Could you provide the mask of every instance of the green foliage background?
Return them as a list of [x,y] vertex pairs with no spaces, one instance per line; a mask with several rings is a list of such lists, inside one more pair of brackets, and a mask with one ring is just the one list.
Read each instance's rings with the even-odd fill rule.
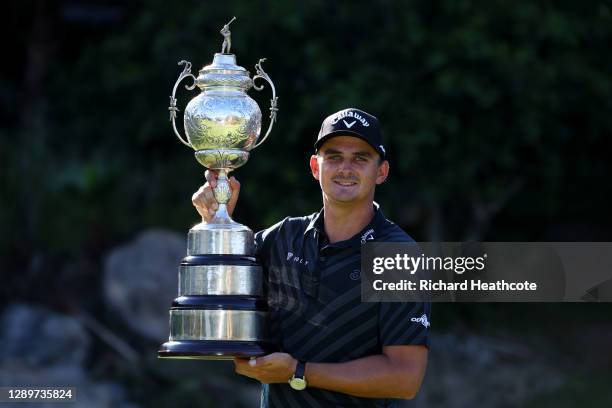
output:
[[[189,198],[203,181],[203,171],[189,150],[176,141],[168,121],[168,96],[181,69],[176,62],[185,58],[196,68],[208,64],[221,45],[220,26],[235,15],[231,36],[238,63],[252,72],[259,58],[266,57],[265,67],[277,86],[280,112],[271,137],[236,174],[243,186],[235,219],[255,229],[263,228],[286,216],[316,212],[321,206],[320,190],[308,172],[307,161],[323,117],[348,105],[364,109],[380,117],[390,153],[391,177],[379,190],[378,200],[387,214],[418,240],[479,238],[492,241],[567,240],[610,240],[610,138],[612,131],[612,5],[605,1],[476,2],[468,0],[348,2],[227,1],[223,2],[141,0],[128,3],[106,2],[121,10],[119,19],[104,23],[66,18],[64,2],[25,1],[7,6],[6,30],[10,31],[15,59],[3,67],[0,98],[3,123],[0,129],[0,254],[4,283],[0,293],[6,301],[22,298],[61,304],[60,296],[74,296],[94,311],[101,305],[88,282],[99,279],[102,254],[148,227],[164,227],[185,233],[198,220]],[[271,94],[250,91],[265,113]],[[193,94],[181,89],[178,106],[184,107]]]
[[[234,14],[233,41],[239,63],[251,70],[259,57],[267,57],[266,68],[276,83],[280,99],[279,121],[270,139],[236,175],[244,185],[237,217],[255,228],[263,228],[287,214],[297,215],[316,211],[320,205],[319,189],[308,174],[307,160],[322,117],[344,106],[358,106],[380,116],[391,153],[392,175],[378,197],[387,213],[420,239],[427,239],[435,227],[444,239],[461,239],[479,219],[479,211],[502,200],[494,214],[513,219],[537,220],[542,228],[562,217],[589,217],[594,211],[609,219],[595,198],[608,192],[610,187],[593,183],[608,173],[604,153],[612,127],[610,57],[607,47],[612,25],[611,9],[605,2],[587,7],[545,2],[478,4],[467,1],[430,2],[332,3],[244,2],[206,4],[195,1],[169,7],[163,0],[131,3],[122,21],[50,62],[33,123],[2,129],[5,197],[0,204],[3,224],[13,233],[2,236],[2,248],[59,252],[112,244],[151,224],[184,230],[197,219],[188,199],[202,181],[202,171],[189,150],[176,143],[167,120],[168,93],[180,70],[176,62],[185,57],[197,68],[208,63],[221,44],[217,27]],[[506,228],[502,220],[499,230],[477,227],[477,233],[502,240],[507,236],[525,239],[538,238],[538,227],[532,223]],[[265,111],[269,95],[254,95]],[[179,103],[182,107],[194,95],[184,91]],[[76,27],[58,28],[59,36],[75,31]],[[21,90],[13,86],[13,97]]]

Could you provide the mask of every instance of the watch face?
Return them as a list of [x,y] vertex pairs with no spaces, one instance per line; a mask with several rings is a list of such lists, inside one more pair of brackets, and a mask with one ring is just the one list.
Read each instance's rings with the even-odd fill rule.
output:
[[307,384],[305,379],[301,378],[292,378],[290,381],[290,385],[293,389],[298,390],[302,390],[306,388]]

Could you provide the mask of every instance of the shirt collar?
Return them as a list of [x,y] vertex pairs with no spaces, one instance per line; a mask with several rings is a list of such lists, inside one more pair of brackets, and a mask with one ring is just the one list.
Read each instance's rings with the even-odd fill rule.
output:
[[[360,246],[371,240],[375,240],[386,219],[378,203],[374,202],[374,214],[370,222],[358,233],[349,239],[332,244],[333,246],[346,247]],[[324,227],[324,211],[323,207],[319,212],[313,215],[304,233],[305,236],[310,230],[315,230],[321,234],[325,234]]]
[[323,207],[318,213],[314,214],[313,215],[304,233],[305,236],[309,231],[314,229],[321,233],[322,232],[324,232],[324,218],[323,216],[324,212]]

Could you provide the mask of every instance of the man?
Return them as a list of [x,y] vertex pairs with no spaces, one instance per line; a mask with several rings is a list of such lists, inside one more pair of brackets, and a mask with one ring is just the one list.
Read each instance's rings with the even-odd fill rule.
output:
[[[394,242],[414,242],[400,228],[385,218],[374,199],[375,187],[387,179],[389,167],[377,118],[359,109],[349,108],[333,114],[324,120],[315,145],[315,154],[310,157],[310,169],[322,190],[323,210],[306,217],[288,218],[255,235],[257,254],[267,274],[267,285],[271,329],[280,351],[253,360],[235,359],[236,372],[262,382],[262,407],[383,407],[395,406],[393,398],[413,399],[419,388],[427,365],[429,324],[424,324],[429,314],[429,303],[362,303],[360,285],[360,247],[367,241]],[[204,219],[210,220],[218,206],[210,189],[217,185],[213,172],[207,172],[207,183],[194,194],[193,203]],[[229,181],[233,191],[228,206],[230,215],[236,204],[240,185],[233,176]]]
[[229,27],[229,26],[236,18],[237,17],[233,17],[228,23],[224,25],[220,32],[223,36],[224,38],[222,45],[222,53],[225,54],[229,54],[230,53],[231,45],[231,33]]

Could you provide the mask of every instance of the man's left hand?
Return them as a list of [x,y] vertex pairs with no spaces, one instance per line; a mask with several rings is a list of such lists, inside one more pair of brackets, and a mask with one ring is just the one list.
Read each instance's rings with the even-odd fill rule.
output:
[[275,352],[275,353],[249,360],[240,358],[234,358],[235,370],[238,374],[244,375],[257,380],[264,384],[277,383],[287,383],[294,373],[297,365],[297,360],[290,355],[286,353]]

